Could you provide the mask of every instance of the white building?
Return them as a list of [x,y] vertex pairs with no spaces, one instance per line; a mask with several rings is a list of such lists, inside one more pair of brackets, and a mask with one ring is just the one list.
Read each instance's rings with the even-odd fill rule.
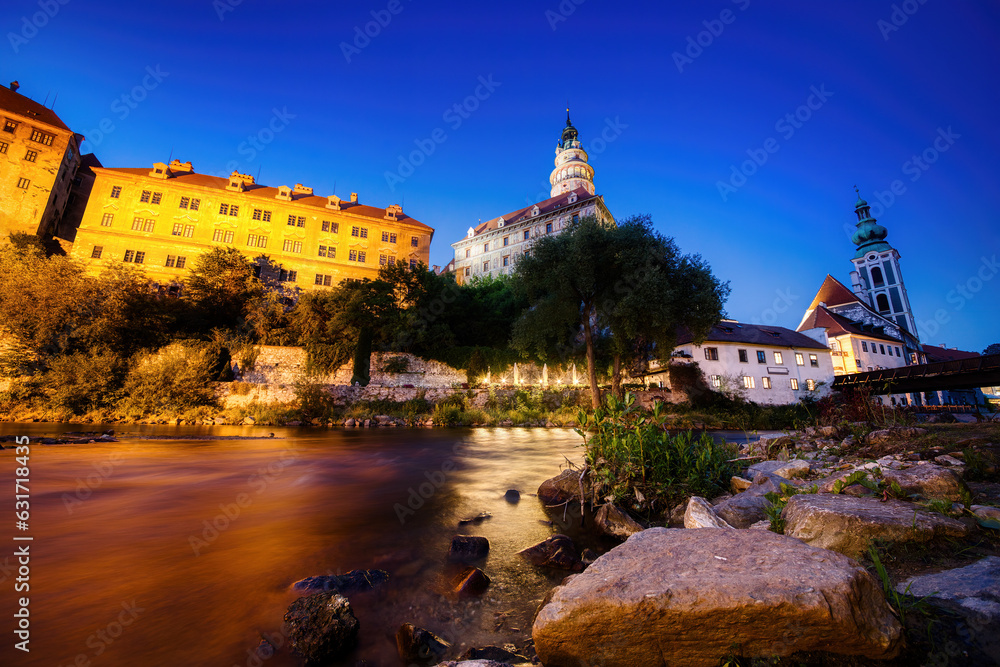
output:
[[511,273],[519,257],[525,254],[536,239],[546,235],[559,233],[581,218],[591,216],[614,223],[614,219],[604,203],[602,196],[595,194],[594,169],[587,163],[588,157],[578,138],[578,134],[567,113],[567,123],[556,149],[555,167],[550,176],[551,198],[468,228],[467,237],[451,245],[456,250],[453,269],[459,284],[477,277],[494,276]]
[[[713,327],[703,344],[695,344],[690,334],[683,331],[678,337],[678,343],[673,356],[697,362],[709,387],[719,391],[735,390],[748,400],[761,404],[791,404],[810,396],[817,398],[829,392],[834,376],[831,353],[827,346],[810,336],[781,327],[747,324],[731,320],[724,320]],[[663,384],[666,373],[654,374],[647,377],[647,382]],[[809,332],[822,339],[822,332]]]

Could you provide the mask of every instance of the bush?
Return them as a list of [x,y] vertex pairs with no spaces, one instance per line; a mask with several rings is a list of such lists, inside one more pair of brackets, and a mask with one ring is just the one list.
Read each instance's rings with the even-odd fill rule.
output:
[[114,406],[121,396],[127,368],[123,360],[115,354],[96,354],[77,353],[70,355],[50,358],[49,369],[40,379],[40,385],[49,408],[59,410],[66,410],[75,415],[81,415],[92,410],[100,410]]
[[211,372],[218,359],[217,351],[204,346],[173,344],[156,353],[139,357],[125,379],[124,390],[125,397],[120,403],[121,409],[130,416],[182,413],[190,409],[205,406],[215,407],[215,396],[210,384]]
[[609,396],[606,406],[589,415],[582,410],[579,415],[580,433],[585,435],[586,459],[595,481],[595,498],[611,494],[616,499],[635,498],[635,506],[653,512],[663,511],[684,496],[695,495],[710,497],[717,495],[727,488],[730,478],[739,471],[738,464],[729,461],[738,455],[731,445],[716,442],[708,433],[696,438],[690,430],[672,435],[665,428],[667,417],[662,411],[662,404],[657,403],[651,413],[636,407],[634,395],[627,394],[623,402]]

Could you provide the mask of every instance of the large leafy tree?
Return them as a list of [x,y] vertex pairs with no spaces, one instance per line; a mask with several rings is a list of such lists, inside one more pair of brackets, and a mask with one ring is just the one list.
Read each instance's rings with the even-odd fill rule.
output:
[[984,349],[982,354],[985,356],[988,355],[1000,354],[1000,343],[995,343],[988,346]]
[[629,219],[617,226],[591,217],[583,218],[561,234],[541,238],[517,264],[516,278],[531,304],[514,326],[513,341],[516,348],[544,357],[556,354],[565,360],[582,339],[594,407],[600,407],[601,398],[597,380],[598,363],[609,363],[614,367],[613,380],[618,391],[623,361],[671,350],[679,327],[686,327],[700,340],[720,317],[729,286],[717,280],[701,257],[681,255],[673,241],[655,232],[647,215]]

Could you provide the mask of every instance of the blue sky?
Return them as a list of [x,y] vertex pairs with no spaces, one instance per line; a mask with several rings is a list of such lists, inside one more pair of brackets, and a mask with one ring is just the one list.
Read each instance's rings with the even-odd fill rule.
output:
[[0,76],[39,101],[59,95],[54,108],[107,166],[144,166],[173,157],[191,161],[200,173],[251,172],[267,185],[304,183],[320,194],[359,192],[361,202],[381,206],[401,202],[408,214],[436,228],[430,260],[444,265],[467,227],[544,197],[567,102],[596,172],[597,189],[617,218],[648,212],[661,232],[674,237],[685,252],[700,253],[732,287],[727,313],[736,319],[795,327],[827,272],[847,283],[856,183],[901,255],[904,275],[923,341],[977,351],[1000,339],[1000,233],[998,227],[1000,4],[927,0],[820,3],[750,0],[609,3],[602,0],[483,3],[384,0],[334,3],[234,0],[158,3],[7,0],[1,10]]

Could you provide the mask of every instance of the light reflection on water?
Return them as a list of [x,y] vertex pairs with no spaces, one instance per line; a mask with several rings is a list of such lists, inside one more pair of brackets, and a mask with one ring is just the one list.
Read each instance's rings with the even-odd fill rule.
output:
[[[383,590],[350,596],[361,623],[361,645],[346,664],[398,665],[393,636],[400,623],[413,622],[457,643],[454,657],[470,646],[513,643],[520,647],[530,638],[530,618],[540,597],[566,573],[542,573],[514,553],[561,530],[541,522],[547,518],[533,492],[569,458],[580,461],[579,436],[567,429],[394,430],[306,430],[256,427],[119,427],[121,442],[84,445],[32,446],[31,654],[12,651],[12,580],[1,584],[5,633],[0,655],[16,657],[18,665],[218,665],[258,665],[250,655],[262,635],[280,632],[284,611],[296,597],[289,584],[307,576],[376,567],[388,570],[393,578]],[[444,563],[451,537],[458,532],[488,536],[492,552],[481,566],[494,582],[481,601],[459,601],[447,591],[452,570]],[[173,435],[266,435],[273,430],[275,440],[133,440],[126,433]],[[70,425],[0,424],[0,433],[32,436],[82,428]],[[402,524],[397,514],[415,493],[440,485]],[[0,481],[13,479],[14,451],[0,452]],[[459,528],[458,519],[490,511],[492,519]],[[283,652],[263,664],[281,666],[300,664]],[[522,491],[522,502],[511,506],[502,497],[509,487]]]

